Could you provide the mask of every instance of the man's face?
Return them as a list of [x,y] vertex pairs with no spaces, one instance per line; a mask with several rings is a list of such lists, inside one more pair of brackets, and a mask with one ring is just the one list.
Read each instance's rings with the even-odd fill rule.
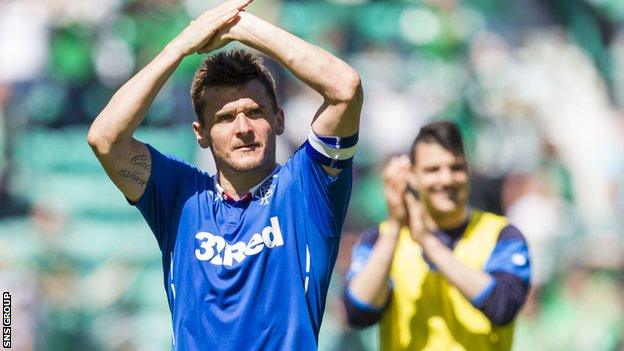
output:
[[240,86],[226,86],[212,87],[205,90],[204,97],[206,105],[204,112],[204,124],[202,128],[196,121],[193,125],[196,135],[201,146],[211,148],[217,167],[222,168],[226,167],[237,172],[245,172],[254,170],[264,166],[271,167],[275,162],[275,150],[276,136],[284,132],[283,114],[281,110],[274,111],[271,99],[267,93],[264,86],[257,80],[252,80]]
[[443,215],[453,215],[462,212],[467,204],[468,192],[468,177],[467,164],[464,156],[455,154],[434,142],[423,142],[416,145],[415,164],[413,168],[413,181],[410,185],[416,189],[422,202],[432,214]]

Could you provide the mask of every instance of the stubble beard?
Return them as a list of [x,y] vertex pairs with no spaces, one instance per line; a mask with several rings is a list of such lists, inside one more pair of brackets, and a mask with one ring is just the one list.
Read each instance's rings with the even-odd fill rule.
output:
[[215,150],[214,146],[210,144],[210,147],[217,169],[224,171],[226,169],[232,172],[239,173],[250,173],[261,170],[263,168],[273,168],[276,162],[276,136],[272,135],[267,138],[265,144],[264,142],[259,154],[255,154],[252,156],[244,154],[241,156],[235,152],[230,153],[229,161],[225,153],[219,150]]
[[243,173],[248,172],[254,171],[264,166],[266,157],[263,155],[261,156],[255,157],[251,160],[238,160],[239,162],[228,163],[224,161],[226,163],[227,167],[234,171]]
[[270,163],[272,158],[274,163],[275,157],[270,155],[265,148],[262,153],[251,156],[241,156],[231,155],[230,160],[222,154],[213,150],[213,157],[214,157],[216,166],[220,169],[228,169],[237,173],[246,173],[256,171],[265,167],[269,167],[268,163]]

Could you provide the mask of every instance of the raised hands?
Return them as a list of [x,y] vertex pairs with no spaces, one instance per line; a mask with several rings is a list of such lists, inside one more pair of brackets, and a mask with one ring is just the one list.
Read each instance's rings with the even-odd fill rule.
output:
[[170,46],[179,50],[186,56],[198,52],[207,52],[218,48],[228,43],[223,39],[213,40],[219,31],[231,25],[236,22],[239,14],[253,0],[229,0],[216,7],[205,12],[196,19],[192,21],[178,36],[171,41]]
[[[407,223],[410,229],[411,235],[414,240],[421,244],[427,237],[431,236],[432,224],[426,222],[425,210],[421,202],[413,191],[409,190],[404,192],[403,196],[403,200],[406,207],[407,215]],[[416,189],[416,180],[415,176],[412,172],[408,172],[407,179],[408,189]]]
[[388,211],[388,217],[390,221],[394,221],[401,226],[407,224],[407,212],[405,206],[403,197],[407,189],[407,180],[410,169],[410,161],[408,157],[404,155],[403,156],[393,157],[386,165],[382,173],[382,177],[385,185],[384,190]]
[[414,193],[408,189],[416,189],[416,179],[414,175],[411,171],[411,164],[407,156],[399,156],[391,159],[382,172],[382,176],[385,185],[384,189],[386,201],[388,209],[388,220],[396,223],[401,226],[408,225],[413,239],[420,243],[431,234],[432,225],[425,220],[423,205]]

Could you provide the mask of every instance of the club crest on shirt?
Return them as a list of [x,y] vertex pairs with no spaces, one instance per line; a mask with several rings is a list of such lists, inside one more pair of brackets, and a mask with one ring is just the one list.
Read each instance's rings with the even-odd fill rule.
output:
[[269,203],[269,199],[271,198],[274,193],[274,191],[276,184],[276,180],[278,176],[277,174],[274,174],[269,181],[268,181],[259,188],[256,196],[260,199],[260,205],[266,205]]

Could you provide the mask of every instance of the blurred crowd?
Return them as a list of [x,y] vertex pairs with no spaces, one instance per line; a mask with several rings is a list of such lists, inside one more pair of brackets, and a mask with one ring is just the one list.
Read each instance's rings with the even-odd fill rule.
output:
[[[462,127],[471,164],[472,206],[508,216],[527,238],[533,257],[533,289],[517,323],[515,350],[624,350],[624,219],[624,116],[624,2],[617,0],[395,0],[256,0],[249,10],[330,51],[352,64],[362,74],[365,96],[352,199],[319,341],[320,350],[376,350],[374,328],[362,331],[347,330],[338,301],[352,248],[360,231],[385,218],[380,169],[391,155],[406,153],[421,124],[440,118],[451,118]],[[14,348],[18,350],[165,350],[170,348],[170,318],[163,291],[159,249],[146,224],[109,181],[85,142],[87,128],[118,86],[144,65],[193,18],[219,0],[0,0],[0,289],[13,294]],[[190,125],[194,117],[189,95],[190,79],[202,56],[187,57],[157,99],[136,137],[212,171],[211,155],[197,148]],[[270,65],[278,82],[278,98],[286,113],[286,132],[277,145],[281,162],[305,140],[319,97],[275,64]]]

